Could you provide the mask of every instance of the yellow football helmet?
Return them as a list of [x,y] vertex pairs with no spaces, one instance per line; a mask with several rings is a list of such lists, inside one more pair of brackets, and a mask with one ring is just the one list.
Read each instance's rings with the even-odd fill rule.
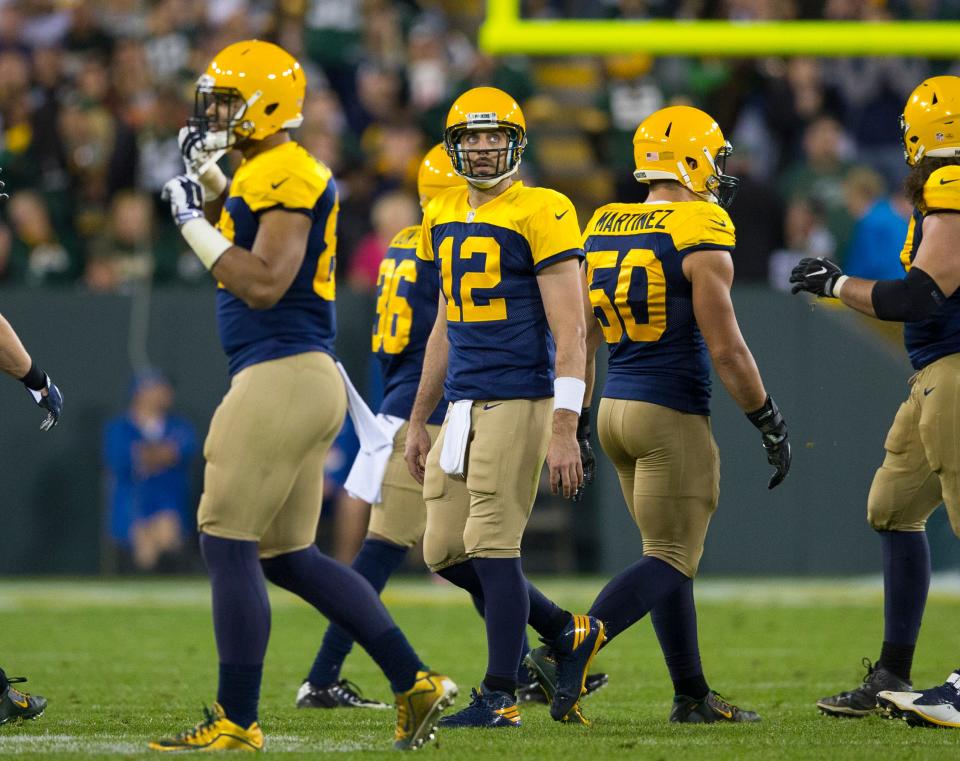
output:
[[[515,173],[519,168],[522,154],[526,144],[526,123],[520,107],[512,97],[503,91],[493,87],[476,87],[458,97],[448,112],[444,134],[444,143],[455,172],[477,187],[488,188],[498,184],[502,179]],[[471,165],[472,161],[468,154],[477,150],[470,150],[461,143],[463,138],[469,131],[503,130],[507,137],[507,146],[484,151],[497,154],[494,175],[477,174]]]
[[910,167],[915,166],[924,156],[939,157],[960,157],[960,76],[936,76],[925,80],[912,91],[900,119],[900,124],[905,160]]
[[204,135],[204,149],[211,150],[231,147],[239,139],[261,140],[282,130],[297,128],[303,122],[302,109],[306,86],[306,76],[297,60],[283,49],[271,43],[258,40],[246,40],[229,45],[216,55],[196,84],[194,114],[188,126]]
[[424,157],[419,167],[417,184],[421,207],[425,207],[439,192],[448,188],[464,185],[464,179],[455,172],[444,144],[440,143],[431,148]]
[[724,174],[726,158],[732,151],[732,146],[724,137],[715,120],[702,110],[687,106],[673,106],[658,110],[641,122],[634,135],[635,179],[643,184],[655,180],[674,180],[698,195],[704,196],[726,208],[732,201],[739,183],[738,178]]

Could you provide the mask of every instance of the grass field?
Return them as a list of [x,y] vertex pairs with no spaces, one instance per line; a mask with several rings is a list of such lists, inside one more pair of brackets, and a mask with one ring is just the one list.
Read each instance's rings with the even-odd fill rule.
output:
[[[512,757],[519,759],[791,759],[936,758],[960,745],[960,733],[909,728],[904,722],[875,719],[838,721],[817,715],[815,698],[856,684],[862,674],[860,657],[878,655],[882,603],[878,581],[704,581],[698,582],[701,639],[708,681],[728,698],[763,714],[763,723],[749,726],[673,726],[666,721],[672,691],[650,625],[644,620],[599,655],[596,667],[611,673],[610,686],[584,703],[591,728],[553,724],[543,705],[522,709],[522,729],[446,732],[423,751],[430,758],[463,759]],[[27,688],[49,697],[48,711],[39,721],[0,727],[0,758],[63,759],[157,758],[145,750],[146,740],[191,726],[215,695],[216,664],[207,587],[201,579],[170,581],[0,581],[0,663],[12,674],[29,676]],[[269,752],[299,760],[336,752],[339,758],[374,757],[391,749],[393,712],[295,710],[294,694],[314,655],[324,624],[314,611],[285,593],[273,590],[273,632],[266,663],[261,712]],[[451,675],[461,687],[460,707],[482,675],[486,653],[483,629],[469,601],[455,589],[423,581],[396,581],[384,598],[427,663]],[[933,587],[913,677],[923,687],[940,682],[958,661],[956,623],[960,618],[960,586],[950,582]],[[542,579],[544,591],[569,608],[583,610],[600,586],[601,579]],[[354,653],[343,672],[374,697],[389,700],[389,688],[365,653]]]

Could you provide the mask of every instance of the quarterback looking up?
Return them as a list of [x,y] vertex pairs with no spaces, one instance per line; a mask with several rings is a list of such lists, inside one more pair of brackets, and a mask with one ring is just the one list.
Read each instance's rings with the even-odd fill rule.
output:
[[[437,318],[427,345],[421,381],[409,422],[405,455],[410,472],[422,483],[427,512],[423,557],[431,569],[484,601],[488,649],[487,672],[470,706],[440,723],[452,727],[508,727],[521,725],[516,702],[517,681],[527,621],[584,672],[575,689],[579,699],[588,666],[604,635],[599,622],[561,610],[527,583],[520,564],[520,543],[533,505],[543,462],[548,461],[552,488],[572,498],[584,482],[577,426],[583,398],[584,344],[583,314],[570,307],[580,301],[579,262],[582,258],[576,213],[568,198],[551,189],[527,187],[515,177],[526,142],[526,124],[520,107],[506,92],[482,86],[468,91],[455,100],[446,119],[444,141],[455,170],[468,184],[439,193],[425,209],[417,256],[432,266],[441,290]],[[425,423],[443,397],[451,404],[436,442],[432,442]],[[572,704],[564,714],[580,719]]]

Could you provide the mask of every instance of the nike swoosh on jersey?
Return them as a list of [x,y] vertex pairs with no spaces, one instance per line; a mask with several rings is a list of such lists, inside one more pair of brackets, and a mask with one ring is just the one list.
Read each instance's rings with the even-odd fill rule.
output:
[[945,178],[940,178],[940,180],[939,184],[942,185],[953,183],[958,181],[960,178],[956,178],[948,180],[944,179]]
[[492,409],[501,405],[502,403],[503,402],[499,403],[489,404],[484,404],[482,408],[483,410],[487,410]]
[[564,217],[569,210],[570,209],[568,209],[559,214],[555,213],[555,218],[558,220],[562,219],[563,215]]
[[288,177],[276,183],[271,183],[271,187],[272,189],[276,189],[278,188],[290,178]]

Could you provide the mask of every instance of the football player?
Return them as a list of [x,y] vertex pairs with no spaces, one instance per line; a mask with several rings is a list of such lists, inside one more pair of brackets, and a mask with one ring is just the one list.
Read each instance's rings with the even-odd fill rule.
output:
[[[726,701],[710,688],[701,669],[692,586],[719,491],[719,455],[710,425],[710,360],[728,392],[760,432],[769,463],[776,468],[767,486],[774,489],[789,472],[791,455],[784,418],[765,389],[753,357],[740,332],[730,295],[733,274],[734,227],[725,209],[737,188],[737,179],[724,173],[725,158],[732,150],[713,118],[697,108],[678,106],[658,110],[640,124],[634,136],[635,178],[650,187],[644,204],[611,204],[598,208],[585,228],[587,341],[587,399],[591,399],[595,353],[602,340],[609,346],[609,367],[597,418],[600,443],[616,468],[627,506],[642,535],[643,558],[621,572],[599,593],[588,614],[604,622],[608,642],[650,612],[673,683],[675,694],[669,720],[682,723],[753,722],[760,717]],[[565,663],[560,659],[552,710],[557,719],[580,694],[563,690]],[[552,669],[547,648],[532,651],[527,664],[539,671]]]
[[[520,107],[506,92],[482,86],[462,94],[453,104],[446,119],[444,142],[455,170],[468,184],[442,192],[426,207],[416,256],[435,267],[441,288],[437,318],[427,344],[421,381],[408,426],[404,456],[411,473],[422,485],[427,514],[424,542],[425,561],[432,570],[483,600],[488,646],[487,672],[469,707],[442,722],[450,727],[513,727],[521,725],[516,702],[517,679],[527,621],[585,672],[604,636],[601,622],[584,616],[572,617],[527,584],[520,563],[520,542],[533,504],[544,459],[548,462],[552,489],[570,499],[584,483],[577,427],[584,394],[584,330],[582,313],[569,307],[580,300],[579,263],[582,257],[575,211],[569,199],[553,190],[527,187],[515,177],[526,143],[526,125]],[[435,443],[425,425],[443,397],[451,404]]]
[[[306,77],[296,59],[274,44],[253,40],[236,43],[219,52],[197,83],[194,116],[181,141],[188,172],[168,182],[163,193],[186,241],[218,282],[216,316],[231,376],[230,388],[214,415],[204,447],[206,466],[198,516],[200,543],[212,585],[214,627],[220,662],[218,700],[196,728],[150,744],[154,750],[261,750],[265,741],[256,714],[271,619],[264,577],[304,599],[351,634],[383,670],[396,694],[396,748],[413,749],[432,738],[439,712],[451,702],[457,688],[448,678],[426,669],[371,587],[361,575],[321,554],[314,544],[321,502],[323,461],[348,408],[345,382],[333,358],[337,192],[330,170],[291,139],[289,131],[300,124]],[[212,160],[225,149],[239,150],[244,159],[230,181]]]
[[915,206],[901,255],[905,278],[877,281],[845,276],[837,265],[828,259],[802,259],[792,272],[793,292],[805,291],[820,297],[832,298],[870,317],[904,323],[904,342],[915,373],[910,379],[910,393],[895,415],[885,442],[885,458],[874,478],[867,501],[867,518],[881,539],[884,582],[884,631],[879,660],[872,666],[866,658],[867,674],[860,687],[823,698],[816,705],[830,716],[861,717],[878,711],[878,693],[919,720],[943,726],[960,726],[960,699],[955,672],[944,686],[913,693],[910,672],[930,581],[930,556],[925,527],[929,515],[944,502],[954,532],[960,535],[960,410],[956,403],[960,389],[960,267],[956,255],[960,230],[960,131],[956,122],[960,101],[960,77],[940,76],[925,80],[910,94],[900,121],[905,159],[910,169],[904,188]]
[[[422,536],[426,517],[421,488],[409,473],[402,457],[407,425],[417,388],[427,339],[436,317],[439,290],[438,279],[429,272],[417,273],[416,247],[421,227],[417,225],[402,230],[395,235],[379,267],[377,303],[372,336],[372,351],[380,362],[385,387],[379,415],[383,425],[393,432],[394,449],[388,462],[380,490],[381,500],[371,505],[368,533],[352,565],[379,593],[406,556],[407,552]],[[299,689],[296,701],[298,707],[333,708],[337,707],[390,708],[387,704],[364,697],[353,683],[340,677],[341,667],[353,644],[353,639],[341,626],[330,624],[310,673]],[[454,172],[442,143],[430,150],[422,160],[418,175],[418,190],[421,206],[425,206],[437,193],[447,188],[465,184],[463,179]],[[442,401],[428,418],[427,429],[433,441],[436,437],[446,409]]]
[[[436,319],[440,279],[430,265],[421,262],[418,272],[416,253],[420,225],[402,229],[392,241],[379,268],[378,293],[371,346],[382,367],[385,389],[379,417],[393,433],[394,446],[381,484],[381,500],[372,504],[367,536],[352,566],[380,593],[409,550],[423,535],[426,513],[421,487],[413,478],[402,459],[408,421],[419,381],[427,339]],[[348,633],[334,624],[329,627],[311,670],[298,691],[296,705],[303,708],[389,708],[386,704],[364,697],[353,682],[340,676],[342,665],[354,642]],[[454,171],[444,144],[437,144],[423,157],[418,174],[418,190],[421,207],[425,207],[433,197],[446,188],[465,186],[465,180]],[[543,692],[522,665],[518,674],[518,696],[529,701],[543,702]],[[435,441],[447,409],[443,400],[426,420],[431,441]],[[588,678],[588,693],[606,685],[606,674],[592,674]],[[483,615],[483,601],[478,599],[478,610]]]
[[[63,399],[60,391],[47,374],[36,365],[10,323],[0,314],[0,371],[22,382],[35,403],[47,412],[40,429],[47,432],[58,423],[62,411]],[[12,685],[28,681],[22,677],[10,677],[0,668],[0,725],[13,721],[40,718],[48,704],[46,698],[20,691]]]

